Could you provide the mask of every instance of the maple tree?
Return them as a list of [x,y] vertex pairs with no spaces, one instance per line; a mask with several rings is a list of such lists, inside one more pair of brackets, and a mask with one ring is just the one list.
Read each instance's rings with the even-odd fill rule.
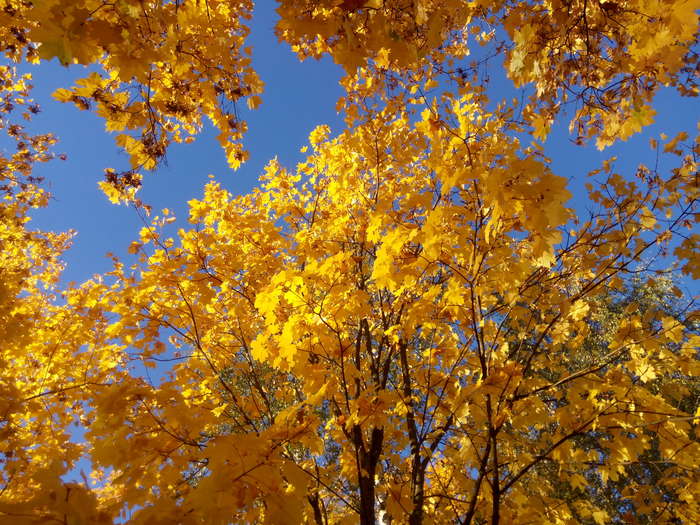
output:
[[[699,138],[682,133],[653,144],[660,162],[620,175],[612,158],[589,175],[587,215],[573,212],[566,178],[554,174],[540,144],[564,108],[574,105],[571,129],[580,143],[593,138],[600,149],[639,131],[653,119],[652,98],[663,85],[697,97],[697,1],[542,1],[333,0],[279,1],[277,34],[303,58],[329,54],[344,67],[346,129],[335,137],[325,125],[311,133],[307,159],[291,171],[271,161],[258,189],[236,198],[212,181],[201,199],[190,202],[190,227],[167,233],[174,218],[167,209],[153,218],[136,196],[142,172],[156,167],[173,142],[188,141],[209,117],[233,167],[244,161],[244,125],[234,106],[241,99],[256,107],[262,87],[245,46],[252,1],[4,1],[0,14],[0,39],[8,61],[83,63],[102,68],[54,96],[98,113],[131,157],[128,171],[109,170],[102,187],[113,201],[134,204],[147,222],[131,248],[135,263],[114,260],[114,270],[70,289],[59,289],[60,257],[70,236],[29,230],[30,210],[48,202],[31,166],[50,159],[51,136],[32,136],[11,119],[20,106],[34,112],[27,79],[10,66],[1,69],[3,129],[17,144],[17,153],[1,159],[2,200],[0,428],[4,456],[0,492],[0,517],[22,522],[97,523],[378,523],[691,523],[700,521],[697,424],[698,332],[693,304],[672,312],[658,299],[613,300],[627,290],[628,274],[643,273],[647,291],[664,287],[663,277],[637,265],[646,258],[673,254],[685,274],[697,279],[697,211]],[[481,61],[469,61],[476,43],[486,50],[484,62],[501,55],[515,85],[533,85],[530,100],[490,105]],[[83,456],[92,461],[91,481],[67,481]]]

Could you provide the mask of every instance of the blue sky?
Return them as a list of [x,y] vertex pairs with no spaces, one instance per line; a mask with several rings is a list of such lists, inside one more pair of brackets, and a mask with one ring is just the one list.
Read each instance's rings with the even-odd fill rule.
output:
[[[255,112],[246,112],[249,130],[244,139],[251,156],[249,161],[235,173],[229,168],[210,128],[206,129],[192,145],[176,145],[169,150],[166,164],[146,177],[140,195],[156,212],[166,207],[174,211],[181,226],[187,218],[187,201],[200,196],[210,173],[234,194],[246,192],[254,186],[266,163],[276,155],[284,166],[292,167],[302,158],[299,149],[305,144],[309,132],[319,124],[329,124],[334,131],[342,130],[342,123],[334,105],[343,92],[338,82],[343,71],[329,59],[300,63],[286,44],[278,43],[273,31],[276,18],[273,2],[257,2],[250,39],[255,67],[265,83],[262,105]],[[38,167],[36,174],[45,176],[54,198],[48,208],[34,214],[36,228],[58,231],[77,230],[73,248],[64,256],[67,266],[63,281],[81,281],[111,268],[111,262],[105,255],[108,251],[124,257],[128,245],[136,238],[142,224],[134,209],[110,204],[97,187],[106,167],[125,169],[129,159],[118,151],[111,136],[105,133],[103,121],[91,113],[52,100],[50,95],[55,89],[72,84],[74,79],[85,75],[86,68],[80,66],[62,67],[55,60],[27,70],[34,75],[35,97],[43,109],[32,126],[36,131],[55,133],[60,139],[55,151],[67,153],[68,161],[57,161]],[[700,109],[697,100],[681,98],[669,89],[658,96],[655,105],[658,112],[655,124],[630,140],[600,152],[592,146],[582,147],[573,144],[567,130],[568,122],[560,118],[545,146],[545,153],[551,158],[554,172],[569,179],[574,196],[571,205],[582,211],[587,206],[582,191],[585,174],[613,155],[618,155],[617,169],[624,175],[632,175],[639,163],[654,163],[654,154],[648,147],[649,138],[664,131],[671,137],[684,128],[693,135]],[[497,97],[518,95],[515,91],[508,93],[508,83],[500,73],[495,73],[493,83]],[[686,290],[698,287],[685,280]]]

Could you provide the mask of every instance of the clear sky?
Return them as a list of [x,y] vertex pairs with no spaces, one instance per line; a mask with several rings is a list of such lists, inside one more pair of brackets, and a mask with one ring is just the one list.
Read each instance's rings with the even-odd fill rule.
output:
[[[169,151],[166,164],[145,177],[140,197],[156,211],[166,207],[174,211],[181,226],[187,218],[187,201],[200,196],[210,173],[233,193],[244,193],[254,186],[265,164],[275,156],[290,169],[301,159],[299,148],[305,144],[309,132],[318,124],[329,124],[335,132],[343,128],[334,104],[343,93],[338,83],[343,71],[328,59],[300,63],[286,44],[278,43],[273,31],[276,18],[274,2],[260,1],[256,6],[250,39],[255,67],[266,85],[262,105],[253,112],[244,111],[250,129],[243,140],[252,157],[237,173],[229,169],[211,129],[206,129],[193,144],[173,146]],[[128,159],[118,151],[111,136],[105,133],[103,121],[91,113],[52,100],[49,94],[56,89],[72,84],[72,80],[85,75],[86,68],[80,66],[62,67],[54,60],[28,70],[34,75],[35,97],[43,109],[31,126],[39,132],[54,132],[60,139],[55,151],[67,153],[69,159],[38,166],[36,174],[45,176],[54,198],[48,208],[35,213],[34,225],[39,228],[58,231],[73,229],[78,232],[73,247],[64,257],[67,265],[63,280],[80,282],[94,274],[108,271],[112,264],[104,254],[111,252],[123,257],[130,242],[136,238],[142,225],[134,209],[110,204],[97,187],[105,167],[128,168]],[[654,154],[648,146],[649,138],[664,131],[671,136],[684,128],[693,135],[700,109],[697,99],[684,99],[669,90],[658,96],[655,106],[658,112],[656,123],[628,142],[600,152],[592,146],[582,147],[572,144],[564,119],[557,123],[545,147],[546,154],[552,158],[554,172],[570,179],[574,198],[571,204],[582,211],[587,204],[582,190],[587,172],[600,166],[601,161],[615,154],[620,159],[616,166],[622,175],[632,175],[640,162],[654,164]],[[501,76],[494,79],[496,97],[518,95],[508,91],[508,83]],[[684,280],[686,291],[697,293],[697,283]]]

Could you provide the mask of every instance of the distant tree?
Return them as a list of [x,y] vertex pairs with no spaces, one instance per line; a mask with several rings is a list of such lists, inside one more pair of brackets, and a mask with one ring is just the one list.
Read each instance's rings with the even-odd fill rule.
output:
[[[557,489],[558,494],[567,495],[573,501],[581,497],[589,499],[594,506],[607,512],[609,523],[689,523],[692,518],[685,514],[685,506],[675,505],[683,498],[677,484],[686,466],[678,465],[659,449],[660,442],[655,428],[627,428],[627,436],[643,435],[643,439],[648,442],[648,448],[634,460],[619,454],[605,443],[615,437],[606,431],[592,430],[576,438],[577,446],[586,450],[596,450],[600,460],[591,462],[591,468],[581,472],[586,485],[564,481]],[[677,287],[671,271],[647,278],[635,276],[626,280],[624,288],[602,294],[594,299],[596,313],[589,318],[590,332],[584,344],[576,350],[575,367],[571,367],[571,373],[577,368],[590,366],[599,361],[607,354],[619,327],[631,313],[646,317],[660,334],[665,329],[661,319],[673,318],[685,327],[689,334],[699,335],[700,323],[694,301],[687,296]],[[644,388],[654,395],[662,397],[669,405],[690,414],[696,413],[700,405],[700,378],[676,369],[644,382]],[[598,464],[613,460],[611,454],[617,458],[618,470],[610,476],[601,476],[596,469]],[[677,353],[680,347],[672,339],[663,346],[665,352]],[[631,370],[627,370],[632,381],[640,381],[642,377]],[[699,438],[696,427],[690,437],[697,443]],[[658,413],[660,430],[666,416]],[[547,378],[551,373],[548,368],[539,372]],[[594,522],[578,516],[578,523]],[[559,474],[550,467],[550,475],[555,477]],[[646,488],[639,493],[639,486]]]

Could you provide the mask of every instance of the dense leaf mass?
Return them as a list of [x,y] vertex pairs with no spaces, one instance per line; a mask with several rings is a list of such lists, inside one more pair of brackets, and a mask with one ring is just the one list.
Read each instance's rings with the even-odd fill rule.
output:
[[[684,132],[652,142],[657,160],[633,173],[619,173],[613,157],[588,175],[585,213],[573,210],[568,173],[555,174],[541,145],[565,107],[577,142],[593,139],[600,150],[633,135],[654,120],[653,96],[665,85],[688,97],[697,97],[698,0],[279,0],[276,33],[302,59],[330,55],[346,72],[339,106],[347,125],[337,136],[321,125],[310,134],[305,160],[291,170],[272,160],[254,192],[234,197],[213,180],[190,205],[189,225],[172,234],[170,210],[154,215],[136,196],[144,172],[155,168],[173,143],[190,141],[209,118],[233,168],[245,160],[245,125],[235,104],[259,105],[262,87],[246,46],[253,1],[193,0],[1,0],[0,5],[0,129],[17,148],[0,158],[0,521],[16,523],[348,524],[699,523],[700,323],[694,302],[676,286],[673,275],[698,279],[698,163],[700,139]],[[32,210],[49,203],[32,166],[52,159],[52,135],[31,135],[23,125],[39,109],[30,98],[30,79],[14,66],[52,60],[90,65],[90,75],[54,93],[54,98],[97,113],[131,159],[127,171],[109,170],[101,186],[113,203],[127,202],[147,217],[127,264],[115,256],[113,271],[72,287],[60,285],[61,256],[71,235],[34,231],[28,226]],[[514,85],[527,87],[529,98],[492,104],[483,65],[499,57]],[[76,473],[88,458],[93,471]]]

